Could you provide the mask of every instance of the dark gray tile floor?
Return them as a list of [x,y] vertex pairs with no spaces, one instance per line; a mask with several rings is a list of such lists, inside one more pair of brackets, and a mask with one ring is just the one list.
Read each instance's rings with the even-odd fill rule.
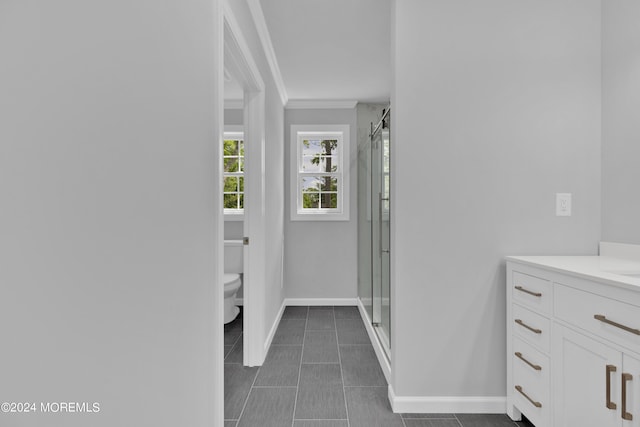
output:
[[259,368],[242,367],[242,315],[225,327],[225,427],[528,427],[533,427],[528,423],[514,423],[506,415],[450,414],[393,414],[387,396],[387,385],[357,307],[287,307],[285,311],[264,364]]

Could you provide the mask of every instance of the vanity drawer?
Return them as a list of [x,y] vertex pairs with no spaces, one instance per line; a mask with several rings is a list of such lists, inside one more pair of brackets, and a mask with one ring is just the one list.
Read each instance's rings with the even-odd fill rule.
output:
[[552,306],[552,286],[550,281],[545,279],[526,274],[514,270],[512,280],[512,296],[514,301],[548,315],[551,314]]
[[518,383],[518,379],[514,377],[515,384],[513,392],[513,403],[520,411],[523,414],[537,427],[545,427],[550,425],[550,414],[551,416],[550,399],[548,393],[544,398],[539,396],[535,390],[528,389],[527,387]]
[[531,346],[515,337],[513,337],[513,390],[511,390],[514,399],[514,403],[521,412],[535,425],[540,427],[549,425],[551,411],[549,358],[536,350]]
[[512,359],[513,375],[513,391],[514,403],[523,414],[538,427],[550,425],[551,404],[550,389],[550,365],[549,358],[538,351],[533,347],[514,336],[512,341],[513,349]]
[[550,366],[549,357],[545,355],[526,342],[514,336],[512,342],[513,355],[512,353],[513,363],[514,377],[520,377],[530,387],[535,384],[536,388],[545,391],[545,395],[548,395],[550,380]]
[[640,353],[640,307],[615,300],[599,295],[555,283],[554,288],[555,299],[554,310],[556,318],[560,319],[632,350]]
[[532,311],[514,303],[512,306],[512,329],[514,333],[536,347],[543,352],[548,354],[550,346],[550,320]]

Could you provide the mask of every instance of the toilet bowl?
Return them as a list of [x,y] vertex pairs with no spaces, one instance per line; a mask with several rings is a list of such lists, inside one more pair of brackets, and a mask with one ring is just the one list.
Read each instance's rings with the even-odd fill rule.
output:
[[241,286],[242,282],[240,274],[236,273],[225,273],[223,281],[224,281],[224,322],[225,324],[229,323],[235,319],[239,313],[239,309],[236,305],[236,295]]

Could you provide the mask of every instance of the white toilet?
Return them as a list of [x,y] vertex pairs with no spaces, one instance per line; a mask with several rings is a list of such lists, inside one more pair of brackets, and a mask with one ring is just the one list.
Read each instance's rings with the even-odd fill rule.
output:
[[236,295],[242,284],[243,260],[243,244],[242,240],[224,240],[224,324],[229,323],[235,319],[239,313],[239,309],[236,305]]

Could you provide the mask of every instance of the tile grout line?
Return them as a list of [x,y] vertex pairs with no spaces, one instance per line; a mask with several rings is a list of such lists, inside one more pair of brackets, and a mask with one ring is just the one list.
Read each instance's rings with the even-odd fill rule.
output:
[[345,406],[345,410],[347,421],[347,427],[350,427],[350,423],[349,412],[347,404],[346,393],[346,389],[343,372],[339,341],[337,330],[337,323],[336,321],[335,306],[333,312],[334,330],[336,338],[336,347],[338,355],[338,360],[340,368],[341,378],[343,386],[343,395]]
[[[351,427],[349,410],[346,395],[347,389],[366,388],[381,388],[375,385],[367,386],[351,385],[347,386],[345,382],[344,371],[341,353],[341,347],[371,346],[371,344],[348,344],[340,345],[337,327],[337,320],[343,320],[337,317],[337,312],[333,306],[333,315],[334,327],[330,329],[306,329],[316,323],[310,322],[310,315],[312,311],[307,306],[306,317],[299,320],[304,320],[303,329],[303,339],[301,344],[276,344],[272,346],[281,348],[294,347],[301,347],[297,384],[286,386],[267,385],[263,386],[257,385],[257,380],[263,367],[257,367],[254,378],[245,399],[240,413],[237,419],[225,419],[225,423],[234,427],[238,427],[248,408],[251,415],[251,408],[248,404],[251,394],[260,390],[272,388],[277,389],[287,389],[289,396],[295,387],[295,393],[291,427],[296,427],[296,422],[315,421],[320,419],[302,418],[297,420],[295,416],[301,383],[301,370],[303,364],[314,365],[334,365],[330,362],[318,362],[304,363],[304,347],[306,343],[307,333],[329,333],[329,337],[332,331],[336,339],[336,347],[338,354],[338,363],[340,370],[341,380],[343,384],[343,396],[345,407],[346,419],[340,418],[330,419],[336,423],[346,421],[346,426]],[[464,423],[454,412],[445,417],[431,418],[414,418],[418,420],[426,420],[428,426],[435,420],[451,420],[445,425],[450,425],[449,422],[455,420],[453,426],[464,427],[469,424]],[[406,418],[400,413],[401,422],[400,426],[404,427],[421,424],[411,418]],[[229,354],[238,350],[238,346],[242,343],[243,334],[241,333],[232,343]],[[525,425],[509,419],[513,427],[518,427]],[[224,363],[228,365],[242,365],[242,363]],[[329,419],[322,419],[328,421]]]
[[223,364],[241,364],[242,366],[242,362],[237,363],[231,362],[226,362],[227,358],[231,355],[238,344],[240,342],[241,342],[243,335],[243,333],[241,333],[232,346],[231,350],[229,352],[224,358],[223,362],[225,363]]
[[[231,348],[228,354],[226,354],[223,360],[223,364],[233,365],[237,365],[239,364],[237,363],[227,363],[226,360],[228,356],[232,353],[238,343],[239,342],[240,342],[243,335],[242,331],[231,346],[230,344]],[[241,413],[238,418],[239,419],[226,419],[223,414],[224,423],[230,421],[234,423],[236,427],[237,427],[239,422],[240,416],[242,415],[242,411]],[[251,389],[250,388],[247,398],[251,391]],[[238,365],[242,365],[242,363],[241,363]],[[256,372],[256,376],[257,378],[257,374]],[[245,403],[246,405],[246,401],[245,399]],[[225,333],[227,332],[222,332]],[[254,380],[255,382],[255,377]]]
[[298,388],[295,386],[286,386],[270,385],[264,386],[256,385],[255,385],[251,388],[256,389],[293,389]]
[[[254,389],[255,382],[256,382],[260,372],[261,368],[261,365],[257,370],[255,376],[244,403],[243,406],[242,410],[237,420],[236,425],[237,427],[239,424],[241,419],[244,414],[249,398],[251,394]],[[244,348],[243,351],[244,353]]]
[[296,395],[294,401],[294,405],[293,409],[291,426],[294,427],[295,423],[295,416],[297,405],[297,401],[299,393],[300,380],[302,363],[304,355],[304,346],[306,338],[306,328],[308,321],[309,311],[309,307],[307,307],[307,315],[305,319],[303,334],[303,338],[301,354],[299,365],[298,379],[296,389]]

